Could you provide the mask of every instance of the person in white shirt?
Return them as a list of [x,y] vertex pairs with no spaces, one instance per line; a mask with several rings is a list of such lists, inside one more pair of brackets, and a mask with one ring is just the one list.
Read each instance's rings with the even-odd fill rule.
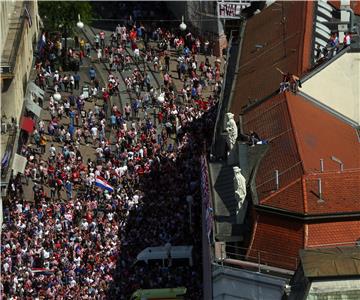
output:
[[137,63],[140,57],[140,52],[139,48],[135,48],[137,49],[134,49],[134,58]]
[[98,134],[98,130],[96,126],[95,126],[91,128],[91,132],[94,142],[97,138]]

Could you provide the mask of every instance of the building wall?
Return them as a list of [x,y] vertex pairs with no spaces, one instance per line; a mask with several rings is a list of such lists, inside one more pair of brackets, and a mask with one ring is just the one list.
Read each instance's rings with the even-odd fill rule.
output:
[[284,288],[287,282],[286,279],[243,269],[237,269],[226,266],[220,266],[214,265],[213,278],[213,300],[236,300],[240,299],[255,300],[266,300],[270,299],[275,300],[281,300],[284,293]]
[[[24,27],[17,52],[15,65],[13,69],[14,78],[4,80],[12,80],[8,88],[4,93],[2,90],[1,101],[1,115],[5,114],[9,121],[13,116],[17,121],[19,123],[23,106],[26,86],[31,71],[33,58],[33,40],[37,41],[38,31],[39,33],[38,16],[38,10],[37,1],[28,2],[29,12],[32,18],[32,25],[30,28],[27,19],[24,23]],[[5,36],[8,31],[9,25],[13,26],[7,21],[5,25],[8,25],[5,27],[1,27],[1,37]],[[2,5],[0,9],[5,9],[7,14],[10,6]],[[8,37],[1,41],[5,41],[3,44],[10,41]],[[5,14],[2,10],[0,13],[1,16]],[[22,19],[25,13],[21,12]],[[18,29],[20,32],[21,28],[21,24]],[[11,6],[14,10],[15,5]],[[20,25],[22,20],[20,19]],[[19,3],[18,1],[16,7]]]
[[[1,85],[2,89],[1,96],[1,116],[6,115],[8,122],[13,116],[19,125],[21,117],[24,101],[24,95],[32,67],[33,55],[33,41],[37,41],[39,29],[38,5],[37,0],[33,0],[27,2],[29,12],[32,19],[32,25],[30,28],[28,21],[25,19],[23,31],[20,38],[20,42],[16,49],[16,60],[15,64],[12,68],[13,77],[3,74],[1,76]],[[1,57],[10,57],[5,55],[5,51],[11,51],[13,45],[14,37],[21,32],[22,17],[24,19],[24,10],[21,5],[23,1],[12,1],[6,0],[0,2],[0,48]],[[0,196],[0,228],[2,225],[3,218],[2,199]],[[1,144],[5,145],[9,142],[7,133],[1,136]],[[6,184],[8,179],[2,180],[0,184]],[[16,150],[14,145],[12,157]]]
[[355,124],[360,126],[360,90],[359,86],[360,76],[360,53],[350,52],[341,56],[302,84],[301,91],[312,97],[321,103],[327,106],[345,116]]
[[9,26],[9,19],[10,15],[14,8],[14,1],[1,1],[0,4],[0,41],[2,41],[0,44],[0,52],[1,54],[5,44],[4,41],[5,41]]
[[358,300],[360,296],[360,279],[334,279],[332,280],[317,280],[312,282],[307,299],[310,300],[333,299],[354,300]]

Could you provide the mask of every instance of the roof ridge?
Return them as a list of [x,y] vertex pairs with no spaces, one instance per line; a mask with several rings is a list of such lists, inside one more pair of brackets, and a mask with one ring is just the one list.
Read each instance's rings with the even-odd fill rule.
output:
[[297,153],[298,151],[299,158],[301,162],[302,168],[303,173],[305,173],[305,169],[303,161],[303,151],[298,135],[297,131],[294,126],[294,122],[293,113],[289,105],[289,98],[288,98],[291,92],[286,91],[285,94],[286,101],[287,105],[288,115],[289,113],[289,118],[291,125],[292,130],[294,135],[296,147]]
[[[313,28],[314,14],[315,6],[313,1],[306,1],[306,7],[302,11],[302,13],[305,13],[305,19],[303,23],[303,45],[300,49],[299,53],[298,66],[299,74],[297,74],[300,78],[304,71],[306,71],[311,65],[312,49],[313,33]],[[305,60],[305,55],[309,56]]]
[[352,169],[345,169],[342,171],[337,171],[339,170],[333,171],[321,172],[313,173],[309,173],[305,174],[306,179],[307,178],[312,177],[326,176],[335,175],[341,175],[339,174],[346,175],[351,175],[355,173],[360,173],[360,168],[356,168]]

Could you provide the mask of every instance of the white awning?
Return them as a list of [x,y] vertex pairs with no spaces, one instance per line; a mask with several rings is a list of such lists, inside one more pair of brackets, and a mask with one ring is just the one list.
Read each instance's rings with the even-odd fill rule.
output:
[[13,174],[16,175],[17,173],[21,173],[24,174],[24,172],[27,162],[27,158],[18,154],[15,154],[12,167],[13,171]]
[[38,97],[42,99],[43,99],[45,92],[45,91],[38,87],[34,82],[30,81],[28,84],[28,88],[29,92],[33,93]]
[[191,266],[193,262],[192,259],[192,252],[193,246],[172,246],[168,249],[165,247],[160,247],[162,246],[158,247],[148,247],[146,248],[137,255],[137,260],[140,261],[145,261],[146,263],[150,260],[160,260],[167,259],[168,257],[169,252],[170,252],[171,258],[174,259],[189,259],[189,263]]
[[40,117],[41,112],[42,108],[40,106],[30,99],[27,98],[25,102],[26,108],[32,112],[38,117]]

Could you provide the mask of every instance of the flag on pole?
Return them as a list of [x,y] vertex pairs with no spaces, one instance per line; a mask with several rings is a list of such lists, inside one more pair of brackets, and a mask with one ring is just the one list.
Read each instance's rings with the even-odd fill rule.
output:
[[38,52],[42,52],[41,51],[46,44],[46,38],[45,33],[43,33],[39,40],[38,44],[37,48],[38,46]]
[[103,189],[105,189],[109,191],[109,192],[113,192],[114,190],[112,186],[110,186],[108,182],[103,178],[99,176],[96,176],[95,185]]

